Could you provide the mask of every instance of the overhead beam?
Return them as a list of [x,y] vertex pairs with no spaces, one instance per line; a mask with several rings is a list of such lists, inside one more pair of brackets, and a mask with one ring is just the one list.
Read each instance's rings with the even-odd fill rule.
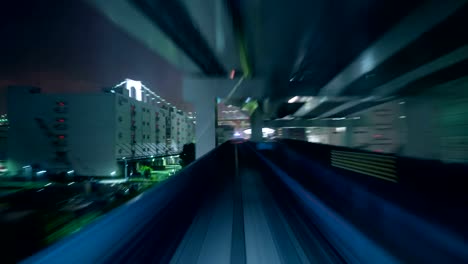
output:
[[230,12],[226,6],[227,2],[218,0],[179,0],[185,7],[196,27],[207,42],[210,48],[215,54],[226,70],[236,69],[235,70],[241,69],[239,54],[235,30]]
[[319,118],[324,118],[329,117],[363,103],[371,101],[388,101],[391,97],[393,95],[401,90],[412,82],[445,68],[468,59],[468,45],[465,45],[448,54],[445,55],[433,61],[415,69],[400,76],[376,88],[371,96],[365,98],[360,100],[351,101],[341,105],[317,117]]
[[197,28],[185,6],[178,0],[173,0],[169,1],[163,0],[131,0],[140,10],[144,14],[156,25],[172,39],[177,46],[187,54],[200,68],[206,75],[213,76],[225,76],[227,72],[217,58],[205,39]]
[[346,127],[352,125],[350,124],[357,125],[362,121],[358,120],[349,119],[343,120],[326,120],[322,119],[308,120],[304,120],[292,119],[290,120],[268,120],[264,121],[264,126],[271,128],[287,128],[310,127]]
[[247,47],[247,42],[244,22],[242,18],[241,9],[242,2],[235,0],[227,0],[226,4],[231,15],[232,22],[237,45],[239,49],[239,58],[243,73],[245,77],[250,78],[252,74],[252,66],[250,60],[249,62],[249,57]]
[[150,19],[145,16],[133,5],[127,0],[115,0],[111,1],[105,0],[85,0],[93,7],[106,17],[113,23],[145,46],[150,50],[157,54],[173,65],[185,72],[196,74],[200,73],[201,69],[177,46],[175,44],[159,27],[154,25]]
[[[350,64],[341,72],[337,75],[320,90],[319,95],[331,97],[338,96],[352,83],[358,79],[376,68],[388,59],[413,42],[423,34],[446,19],[458,9],[468,2],[467,0],[451,0],[443,1],[433,0],[425,3],[412,13],[403,19],[396,25],[373,44],[365,50]],[[321,104],[315,101],[305,103],[293,116],[301,117],[306,115]]]
[[178,0],[165,1],[159,0],[85,0],[89,3],[103,14],[111,21],[135,38],[147,47],[183,71],[195,74],[203,73],[212,76],[225,76],[227,73],[223,66],[218,60],[216,55],[208,44],[206,40],[198,30],[185,6]]
[[375,100],[375,98],[371,96],[372,97],[367,97],[359,100],[355,100],[347,102],[322,114],[323,115],[318,116],[318,118],[324,118],[332,116],[337,114],[341,112],[356,106],[362,103],[363,103]]
[[433,61],[404,74],[376,88],[373,94],[378,97],[388,96],[395,93],[399,91],[407,85],[414,81],[448,67],[468,59],[468,44],[461,47],[450,53],[440,57]]

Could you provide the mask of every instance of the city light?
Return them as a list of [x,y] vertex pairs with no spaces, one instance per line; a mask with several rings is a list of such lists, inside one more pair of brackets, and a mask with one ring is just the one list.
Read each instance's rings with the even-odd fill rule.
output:
[[230,75],[231,76],[229,76],[231,80],[234,79],[236,71],[233,69],[232,71],[231,69]]
[[274,133],[275,131],[274,129],[268,128],[262,128],[262,133],[264,133],[268,135],[270,135]]
[[312,100],[315,97],[309,96],[296,96],[292,97],[292,98],[288,100],[288,103],[304,103]]
[[132,92],[132,88],[135,89],[135,99],[139,101],[142,101],[142,85],[141,81],[137,81],[129,79],[126,79],[126,89],[128,90],[129,96],[129,97],[133,98]]
[[[262,128],[262,133],[268,135],[270,135],[274,133],[275,131],[274,129],[268,128]],[[250,135],[252,134],[252,130],[251,129],[247,129],[243,131],[244,133],[245,134]]]
[[287,103],[295,103],[299,98],[299,96],[295,96],[293,97],[287,101],[289,102]]

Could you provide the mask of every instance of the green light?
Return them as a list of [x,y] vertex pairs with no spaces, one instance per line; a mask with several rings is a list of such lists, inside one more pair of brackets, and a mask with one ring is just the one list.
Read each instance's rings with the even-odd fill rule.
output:
[[242,106],[242,110],[245,111],[247,111],[251,116],[254,111],[255,111],[258,106],[258,102],[256,100],[252,100]]

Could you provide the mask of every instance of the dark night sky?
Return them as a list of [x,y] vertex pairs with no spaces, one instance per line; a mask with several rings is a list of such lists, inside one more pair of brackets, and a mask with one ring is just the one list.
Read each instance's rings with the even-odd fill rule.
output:
[[154,91],[183,109],[190,108],[183,101],[181,97],[182,73],[144,46],[126,34],[87,4],[78,0],[12,0],[1,2],[0,10],[0,112],[4,112],[6,108],[5,103],[6,86],[13,84],[40,86],[44,92],[59,92],[63,91],[78,92],[98,91],[103,87],[113,86],[126,78],[140,80]]

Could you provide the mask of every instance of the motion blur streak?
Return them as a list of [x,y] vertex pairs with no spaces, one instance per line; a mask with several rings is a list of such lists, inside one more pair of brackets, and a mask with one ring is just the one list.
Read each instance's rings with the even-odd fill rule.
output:
[[[389,201],[373,193],[374,189],[385,187],[391,193],[400,187],[394,183],[366,178],[355,178],[344,172],[340,173],[321,163],[319,159],[308,159],[293,142],[285,141],[273,143],[241,143],[233,141],[237,144],[225,143],[203,157],[163,184],[143,194],[84,230],[28,259],[23,263],[137,263],[141,262],[180,263],[360,263],[440,262],[461,263],[467,259],[466,242],[453,232],[431,222],[432,216],[408,211],[407,205],[416,201]],[[308,145],[317,151],[324,146]],[[288,160],[281,162],[282,156],[288,156]],[[231,252],[236,252],[236,257],[231,256]]]

